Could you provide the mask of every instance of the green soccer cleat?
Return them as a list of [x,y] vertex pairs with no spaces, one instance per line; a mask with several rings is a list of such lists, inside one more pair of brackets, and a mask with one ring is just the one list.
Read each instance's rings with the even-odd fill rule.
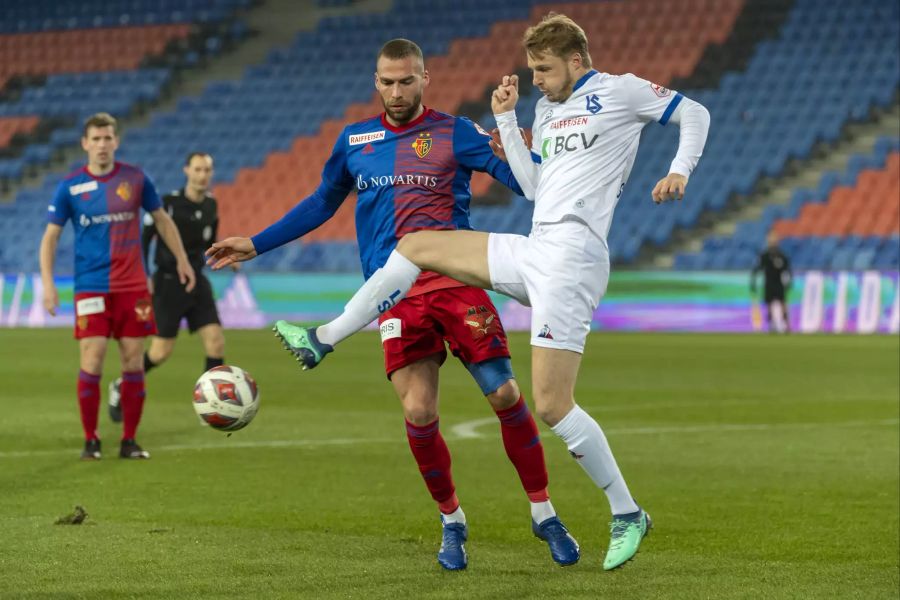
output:
[[273,328],[276,337],[280,338],[284,347],[293,354],[302,365],[303,370],[312,369],[324,359],[325,355],[333,351],[333,346],[319,342],[316,336],[316,328],[308,328],[291,324],[283,320],[278,320]]
[[652,521],[649,515],[642,508],[637,513],[626,515],[613,516],[613,520],[610,524],[611,537],[610,544],[603,566],[605,570],[612,570],[631,560],[637,552],[642,540],[652,527]]

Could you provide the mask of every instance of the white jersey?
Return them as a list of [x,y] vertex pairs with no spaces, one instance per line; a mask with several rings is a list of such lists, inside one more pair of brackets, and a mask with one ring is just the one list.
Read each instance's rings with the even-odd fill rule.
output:
[[[665,125],[682,100],[682,95],[631,74],[619,76],[590,71],[577,82],[571,96],[561,104],[541,98],[537,104],[533,129],[532,157],[539,165],[533,221],[537,223],[554,223],[573,218],[584,222],[604,240],[607,236],[616,204],[633,165],[643,127],[653,120]],[[674,170],[688,176],[691,171],[684,172],[673,164]]]

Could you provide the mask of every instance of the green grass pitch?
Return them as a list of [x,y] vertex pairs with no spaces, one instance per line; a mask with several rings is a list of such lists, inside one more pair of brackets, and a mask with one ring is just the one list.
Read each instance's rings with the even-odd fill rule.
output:
[[[377,333],[364,333],[346,342],[317,370],[302,373],[268,331],[228,332],[227,362],[246,368],[258,380],[262,401],[256,421],[230,437],[199,425],[191,406],[191,389],[203,363],[199,341],[183,335],[170,363],[148,375],[148,398],[138,439],[154,456],[144,463],[115,459],[120,431],[105,415],[105,384],[118,373],[117,353],[110,353],[103,381],[103,461],[80,463],[81,433],[74,392],[78,352],[69,330],[0,330],[0,598],[613,598],[617,600],[664,598],[898,598],[900,344],[896,336],[866,337],[592,334],[577,389],[577,399],[603,426],[634,495],[651,512],[656,525],[635,560],[611,574],[600,568],[607,543],[608,502],[569,457],[562,443],[542,426],[553,503],[583,548],[581,563],[563,570],[553,563],[545,546],[531,536],[527,501],[504,454],[494,415],[465,371],[453,360],[442,370],[441,425],[454,459],[454,478],[470,525],[468,571],[444,573],[434,560],[440,535],[436,509],[422,484],[406,443],[399,404],[383,374]],[[525,335],[512,336],[513,364],[528,395],[529,351]],[[76,505],[84,506],[90,516],[82,526],[53,524]]]

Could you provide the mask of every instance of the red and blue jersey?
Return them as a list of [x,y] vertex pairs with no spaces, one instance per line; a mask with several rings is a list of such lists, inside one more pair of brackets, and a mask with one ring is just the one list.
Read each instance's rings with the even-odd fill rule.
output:
[[[357,190],[356,224],[357,237],[364,276],[368,277],[384,264],[400,238],[412,231],[471,229],[469,221],[470,183],[472,171],[486,172],[518,193],[522,193],[508,165],[494,155],[489,145],[490,135],[470,120],[426,109],[420,117],[400,127],[391,126],[384,114],[346,126],[337,140],[322,173],[322,182],[314,194],[299,204],[280,221],[251,239],[259,254],[306,234],[329,219],[352,190]],[[462,284],[433,273],[423,273],[410,295]]]
[[128,164],[116,162],[111,172],[101,177],[94,176],[84,167],[70,174],[60,183],[48,211],[48,222],[61,226],[71,219],[75,232],[75,292],[124,292],[145,290],[147,285],[141,247],[141,209],[151,212],[161,207],[161,202],[151,179],[139,168]]

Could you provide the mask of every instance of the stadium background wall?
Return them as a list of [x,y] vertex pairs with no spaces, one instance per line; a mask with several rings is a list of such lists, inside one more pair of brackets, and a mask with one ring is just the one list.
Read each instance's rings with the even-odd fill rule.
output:
[[[749,333],[756,331],[760,324],[752,319],[753,298],[749,292],[747,273],[721,272],[623,271],[613,273],[607,294],[594,315],[593,328],[599,331],[637,331]],[[805,333],[898,333],[900,329],[900,274],[896,271],[834,272],[807,271],[797,274],[789,299],[792,330]],[[250,274],[214,273],[209,275],[217,297],[223,323],[226,328],[259,328],[279,318],[305,322],[325,321],[336,316],[361,282],[359,274]],[[0,327],[71,327],[73,322],[72,277],[57,278],[61,306],[56,318],[46,314],[39,302],[41,281],[39,274],[0,274]],[[492,294],[506,328],[512,332],[529,329],[530,310],[503,296]]]

